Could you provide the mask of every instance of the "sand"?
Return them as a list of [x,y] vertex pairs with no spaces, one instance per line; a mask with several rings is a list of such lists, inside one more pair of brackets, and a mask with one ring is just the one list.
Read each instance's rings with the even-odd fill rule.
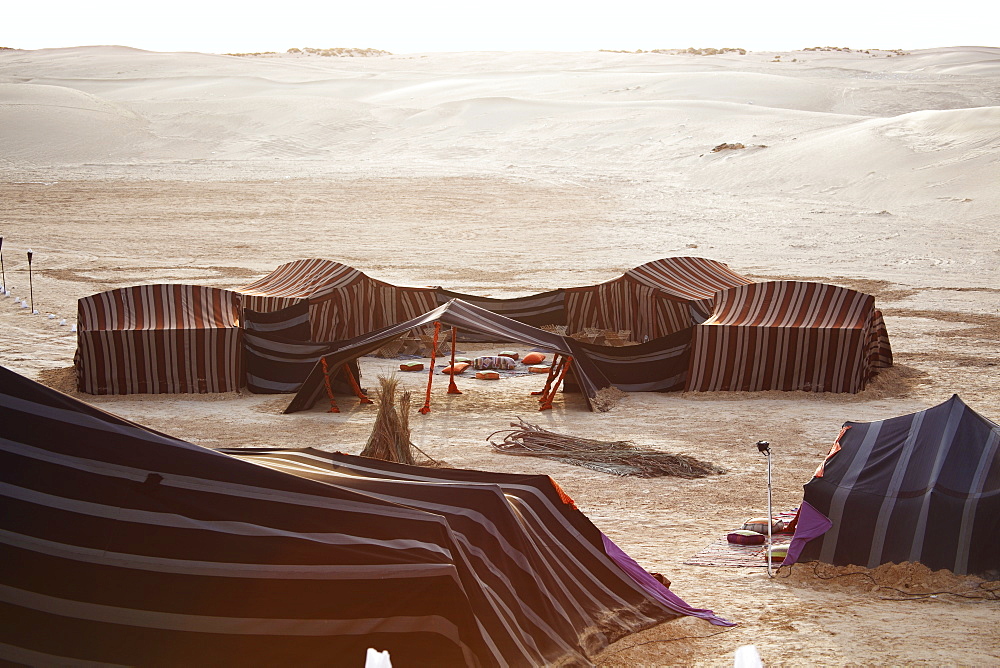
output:
[[[539,413],[529,393],[542,381],[531,376],[494,382],[459,379],[463,395],[447,396],[440,381],[428,416],[413,416],[414,440],[427,453],[456,467],[552,474],[592,520],[647,569],[667,574],[679,596],[739,623],[728,631],[688,618],[624,638],[594,659],[600,666],[731,665],[736,647],[755,643],[768,665],[986,665],[1000,663],[1000,610],[991,583],[903,564],[865,572],[800,565],[772,580],[760,569],[689,566],[682,562],[766,507],[766,467],[753,444],[761,438],[772,442],[775,507],[790,509],[845,420],[877,420],[929,407],[957,393],[983,415],[1000,421],[997,345],[1000,325],[1000,48],[958,47],[911,52],[829,50],[705,56],[663,53],[461,53],[344,58],[297,55],[251,57],[153,53],[118,46],[0,52],[0,231],[7,284],[15,297],[29,298],[26,250],[33,249],[34,316],[0,296],[0,364],[70,392],[76,299],[102,290],[148,282],[189,282],[233,289],[289,260],[320,256],[353,265],[382,280],[502,297],[607,280],[645,260],[691,254],[719,260],[752,277],[823,280],[870,292],[883,310],[898,365],[858,396],[801,393],[631,394],[608,413],[587,413],[575,395],[560,396],[551,412]],[[83,397],[107,410],[207,447],[304,446],[358,453],[368,437],[375,410],[342,400],[342,413],[280,414],[288,397],[237,395]],[[493,453],[485,437],[519,417],[561,433],[634,442],[721,463],[729,473],[697,480],[620,478],[560,463]],[[366,357],[362,369],[366,385],[395,362]],[[425,377],[406,375],[403,382],[420,391]],[[724,142],[746,148],[711,151]]]

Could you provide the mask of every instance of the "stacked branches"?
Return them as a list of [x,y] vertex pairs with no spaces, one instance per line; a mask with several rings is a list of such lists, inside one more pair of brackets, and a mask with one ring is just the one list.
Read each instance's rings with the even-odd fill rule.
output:
[[[696,478],[725,473],[725,469],[710,462],[705,462],[690,456],[638,448],[633,441],[601,441],[558,434],[528,423],[519,418],[517,423],[509,423],[513,430],[501,430],[490,435],[487,440],[494,449],[505,454],[540,457],[577,465],[621,476],[653,477],[668,476],[687,478]],[[492,438],[500,434],[504,435],[503,441],[494,442]]]
[[412,392],[404,391],[399,395],[397,411],[397,401],[398,379],[394,376],[387,377],[381,375],[377,377],[381,387],[375,391],[375,401],[378,407],[372,432],[360,456],[411,465],[415,463],[412,449],[413,445],[410,439],[409,414]]

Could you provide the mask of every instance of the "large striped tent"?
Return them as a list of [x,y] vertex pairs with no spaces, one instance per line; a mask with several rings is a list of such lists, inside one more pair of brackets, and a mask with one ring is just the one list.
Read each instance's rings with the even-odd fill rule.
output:
[[467,303],[459,299],[454,299],[416,318],[342,342],[337,342],[336,347],[316,364],[286,409],[286,414],[309,409],[324,395],[327,375],[322,368],[337,370],[344,364],[370,353],[411,330],[439,322],[454,327],[463,332],[473,332],[500,341],[515,341],[527,344],[539,350],[563,355],[572,358],[570,370],[588,408],[592,410],[592,399],[600,389],[610,386],[611,382],[599,366],[592,361],[581,343],[571,338],[536,328]]
[[565,292],[560,289],[522,297],[508,298],[494,298],[465,294],[437,288],[436,292],[438,305],[444,304],[453,299],[459,299],[473,305],[535,327],[542,327],[546,325],[565,325],[567,321],[565,306]]
[[171,393],[196,393],[236,391],[240,384],[240,331],[239,326],[240,296],[234,292],[208,287],[177,284],[157,284],[121,288],[92,295],[78,301],[78,347],[75,360],[79,390],[93,394]]
[[816,560],[839,565],[852,564],[872,568],[885,563],[920,562],[932,569],[948,569],[959,575],[1000,569],[1000,426],[975,412],[956,395],[944,403],[916,413],[868,423],[846,422],[835,444],[812,480],[804,486],[804,499],[787,564],[799,560]]
[[262,312],[275,311],[301,301],[308,302],[312,341],[347,340],[418,316],[431,310],[437,305],[435,288],[398,287],[369,277],[360,271],[340,263],[321,259],[307,259],[286,263],[259,280],[236,290],[244,296],[243,307]]
[[457,299],[536,327],[547,325],[565,325],[571,334],[589,329],[629,330],[634,341],[643,341],[669,335],[703,321],[712,310],[714,295],[718,290],[751,282],[721,262],[695,257],[675,257],[650,262],[630,270],[620,277],[598,285],[561,289],[521,297],[495,298],[464,294],[440,288],[398,287],[369,277],[357,269],[330,260],[310,259],[286,263],[258,281],[237,290],[244,295],[246,308],[264,312],[278,310],[301,300],[309,301],[313,339],[317,341],[344,340],[415,317],[453,299]]
[[657,583],[599,532],[548,477],[425,470],[309,450],[238,453],[239,457],[205,449],[107,414],[0,367],[0,564],[0,660],[26,665],[362,665],[367,647],[388,651],[397,666],[587,665],[591,655],[623,635],[685,614],[728,625],[707,610],[693,609]]
[[716,292],[726,288],[748,284],[751,280],[732,271],[724,263],[697,257],[673,257],[650,262],[629,270],[618,278],[593,286],[564,289],[568,331],[574,333],[589,328],[630,331],[633,340],[644,341],[669,335],[701,322],[711,313]]
[[881,367],[891,366],[891,352],[881,313],[875,308],[873,296],[829,284],[794,281],[772,281],[742,285],[716,293],[714,311],[708,320],[694,327],[687,389],[691,391],[758,391],[769,390],[859,393]]
[[[296,392],[321,357],[337,349],[338,343],[310,342],[308,304],[303,301],[279,310],[265,313],[244,309],[242,318],[245,373],[246,388],[251,392],[261,394]],[[352,386],[343,374],[339,374],[332,379],[332,390],[338,392],[353,392]],[[354,378],[359,378],[360,372],[357,361],[348,362]]]

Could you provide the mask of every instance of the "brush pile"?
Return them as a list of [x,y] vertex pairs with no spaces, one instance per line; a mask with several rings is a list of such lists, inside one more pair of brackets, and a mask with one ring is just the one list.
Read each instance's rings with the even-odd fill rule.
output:
[[[705,462],[690,456],[638,448],[633,441],[601,441],[558,434],[528,423],[519,417],[517,421],[509,424],[516,429],[498,431],[488,437],[491,446],[496,450],[505,454],[540,457],[585,467],[621,476],[651,477],[670,476],[686,478],[696,478],[725,473],[725,469],[710,462]],[[505,435],[499,443],[491,439],[498,435]]]
[[404,391],[399,395],[398,410],[396,396],[398,388],[398,379],[394,376],[387,377],[381,375],[377,377],[381,386],[375,392],[375,402],[378,408],[372,432],[360,456],[406,464],[414,464],[409,424],[409,415],[411,396],[410,391]]

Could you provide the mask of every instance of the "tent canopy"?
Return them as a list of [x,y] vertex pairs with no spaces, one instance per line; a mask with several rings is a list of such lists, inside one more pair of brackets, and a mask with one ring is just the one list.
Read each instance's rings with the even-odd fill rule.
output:
[[[324,356],[329,369],[339,369],[342,364],[374,351],[412,329],[437,322],[466,331],[471,331],[492,337],[500,341],[517,341],[548,352],[571,356],[574,377],[582,392],[587,406],[592,409],[591,400],[599,390],[612,384],[608,378],[588,357],[581,344],[571,338],[542,330],[491,312],[458,299],[454,299],[416,318],[360,336],[351,340],[337,343],[337,348]],[[321,363],[317,363],[284,412],[290,413],[308,409],[321,397],[324,390],[324,376]]]
[[179,284],[155,284],[115,289],[82,298],[78,301],[78,347],[75,361],[79,390],[93,394],[224,392],[237,390],[240,384],[239,363],[240,339],[239,321],[240,295],[234,292],[209,287]]
[[634,341],[644,341],[675,333],[705,319],[712,309],[715,293],[719,290],[752,282],[717,261],[696,257],[674,257],[649,262],[629,270],[619,277],[598,285],[561,289],[516,298],[495,298],[464,294],[437,287],[399,287],[369,277],[361,271],[340,263],[321,259],[296,260],[282,265],[266,276],[238,290],[245,298],[245,307],[260,311],[271,311],[286,307],[299,300],[309,301],[314,341],[344,340],[413,318],[453,299],[460,299],[473,305],[537,327],[544,325],[565,325],[572,334],[590,328],[631,331]]
[[683,614],[727,625],[709,611],[694,609],[637,571],[545,476],[519,476],[457,471],[428,471],[310,450],[222,453],[202,448],[105,413],[0,367],[0,556],[1,660],[30,665],[279,665],[362,664],[366,647],[386,648],[399,664],[488,666],[588,664],[588,657],[619,637]]
[[1000,568],[1000,426],[982,417],[955,395],[946,402],[920,412],[869,423],[848,422],[815,477],[805,485],[804,503],[828,520],[829,530],[810,541],[796,533],[792,550],[801,551],[801,560],[814,559],[839,565],[853,564],[872,568],[884,563],[920,562],[932,569],[949,569],[957,574],[977,573]]
[[713,314],[705,321],[695,326],[692,343],[691,364],[687,387],[688,391],[756,391],[775,390],[792,391],[859,392],[881,367],[891,365],[891,353],[881,313],[875,309],[873,296],[830,284],[795,281],[771,281],[744,285],[717,292]]

